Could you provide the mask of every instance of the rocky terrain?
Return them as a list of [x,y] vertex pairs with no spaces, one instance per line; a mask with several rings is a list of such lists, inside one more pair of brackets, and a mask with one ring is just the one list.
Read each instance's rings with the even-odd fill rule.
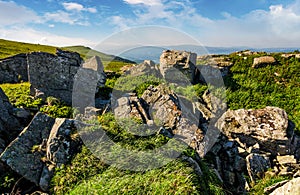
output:
[[[26,187],[16,184],[11,193],[17,193],[15,186],[19,188],[21,194],[32,193],[36,190],[48,193],[55,193],[57,186],[52,186],[53,178],[57,174],[55,170],[68,166],[74,157],[80,153],[83,143],[78,134],[79,127],[88,126],[85,120],[94,120],[111,112],[117,120],[126,118],[133,119],[169,139],[176,139],[185,144],[190,150],[194,151],[194,155],[181,154],[178,158],[184,159],[193,169],[200,181],[205,182],[204,169],[209,169],[220,185],[224,194],[246,194],[259,182],[264,178],[271,177],[280,177],[284,179],[264,188],[264,193],[276,195],[283,194],[299,194],[300,164],[300,137],[297,133],[295,125],[284,109],[273,106],[267,106],[257,109],[243,109],[231,110],[226,107],[226,103],[218,93],[212,88],[208,88],[199,96],[190,98],[178,90],[189,84],[188,86],[213,84],[230,76],[233,63],[230,57],[218,56],[206,56],[198,57],[194,52],[167,50],[161,54],[159,65],[147,60],[140,64],[129,67],[121,78],[141,78],[146,84],[140,95],[130,89],[125,89],[126,83],[116,83],[114,89],[109,92],[108,99],[100,95],[105,88],[107,76],[100,58],[95,56],[84,62],[78,53],[57,50],[56,55],[43,52],[36,52],[14,56],[0,60],[0,83],[17,83],[23,81],[29,81],[31,85],[31,95],[35,98],[42,98],[44,102],[49,96],[57,98],[69,105],[77,105],[74,118],[56,118],[40,112],[33,113],[23,108],[14,108],[0,87],[0,177],[6,177],[8,170],[29,182]],[[266,55],[253,58],[252,68],[257,69],[276,64],[276,59],[271,56]],[[246,60],[249,54],[242,53],[235,54]],[[154,83],[143,78],[152,78],[161,79]],[[74,89],[82,89],[81,93],[74,97]],[[297,58],[291,55],[283,58]],[[202,161],[206,161],[206,166],[201,165]],[[95,105],[95,99],[101,103]],[[197,61],[203,62],[200,67]],[[24,119],[32,120],[27,123]]]

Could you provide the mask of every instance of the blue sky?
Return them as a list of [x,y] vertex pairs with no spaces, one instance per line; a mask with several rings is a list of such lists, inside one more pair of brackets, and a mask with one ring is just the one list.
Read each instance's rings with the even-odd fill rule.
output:
[[[178,0],[174,1],[164,0],[83,0],[79,1],[73,0],[45,0],[41,1],[35,0],[0,0],[0,38],[21,41],[59,46],[74,45],[84,45],[92,47],[114,34],[123,30],[127,29],[152,25],[172,28],[188,34],[204,45],[229,47],[234,46],[265,47],[300,47],[300,0],[202,0]],[[159,32],[155,32],[151,31],[152,37],[158,42],[164,39],[166,35],[161,36]]]

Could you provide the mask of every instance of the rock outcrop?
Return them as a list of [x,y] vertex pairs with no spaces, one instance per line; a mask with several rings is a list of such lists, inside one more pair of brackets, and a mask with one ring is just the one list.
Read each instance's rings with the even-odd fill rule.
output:
[[25,54],[19,54],[14,56],[6,58],[0,60],[0,83],[17,83],[23,81],[25,82],[28,81],[27,66],[27,55]]
[[0,87],[0,154],[2,153],[5,148],[20,132],[22,128],[20,123],[18,119],[14,114],[14,109],[12,105],[10,103],[8,98],[2,90]]
[[98,56],[94,56],[88,60],[83,63],[82,67],[79,68],[75,76],[71,78],[72,80],[72,87],[70,91],[71,95],[70,100],[71,101],[73,106],[75,107],[83,114],[86,107],[95,107],[95,94],[99,91],[99,87],[103,87],[105,85],[106,79],[106,75],[104,72],[104,68],[100,58]]
[[263,109],[251,110],[239,109],[241,110],[228,110],[222,117],[219,121],[217,125],[220,130],[230,139],[234,139],[239,140],[239,142],[244,149],[250,148],[256,144],[259,144],[259,149],[270,153],[274,155],[284,155],[289,153],[291,147],[291,143],[293,135],[293,131],[288,126],[288,120],[287,115],[285,111],[279,108],[275,107],[267,107]]
[[197,83],[197,78],[198,78],[200,74],[197,68],[196,67],[196,61],[197,55],[198,54],[184,51],[169,50],[165,50],[160,57],[160,71],[164,78],[169,82],[175,83],[180,82],[180,78],[182,77],[181,73],[182,74],[193,84],[193,83]]
[[274,64],[276,61],[274,57],[270,56],[264,56],[255,58],[254,59],[252,67],[254,68],[258,68],[262,66],[270,64]]
[[28,60],[28,69],[29,81],[31,84],[31,94],[37,97],[42,97],[53,96],[62,100],[66,103],[70,105],[72,101],[72,91],[73,87],[74,77],[80,67],[82,61],[78,53],[63,51],[58,49],[56,55],[51,54],[42,52],[35,52],[28,54],[27,58]]
[[66,163],[71,157],[77,149],[79,142],[71,138],[71,136],[75,131],[75,121],[67,119],[53,118],[41,113],[37,113],[33,120],[5,150],[1,155],[0,159],[4,162],[20,175],[39,186],[44,190],[48,189],[50,180],[52,176],[55,167]]
[[134,76],[147,75],[151,75],[156,76],[160,78],[163,76],[160,73],[159,67],[152,61],[150,60],[145,60],[143,63],[133,66],[126,71],[125,74],[128,75]]
[[197,57],[198,63],[201,66],[196,66],[200,69],[203,68],[203,65],[208,66],[210,66],[214,68],[215,69],[220,71],[222,76],[224,77],[224,76],[228,75],[229,71],[229,69],[233,64],[232,60],[228,57],[221,55],[206,55]]

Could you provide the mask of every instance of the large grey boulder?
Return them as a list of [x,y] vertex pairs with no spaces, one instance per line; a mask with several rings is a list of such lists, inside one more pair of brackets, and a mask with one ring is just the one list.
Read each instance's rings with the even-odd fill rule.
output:
[[233,139],[237,139],[243,148],[246,149],[259,143],[259,146],[262,151],[269,152],[275,156],[278,155],[282,155],[289,154],[293,135],[293,129],[288,128],[288,120],[287,113],[282,109],[275,107],[267,107],[263,109],[251,110],[240,109],[238,110],[228,110],[218,121],[216,125],[228,138]]
[[104,68],[100,58],[98,56],[94,56],[83,63],[82,67],[79,68],[76,74],[72,80],[74,81],[72,91],[72,105],[78,109],[83,115],[85,108],[90,107],[95,107],[95,94],[99,91],[99,87],[103,87],[105,85],[106,79],[106,75],[104,72]]
[[28,81],[27,66],[27,55],[25,54],[19,54],[7,58],[1,59],[0,60],[0,83],[17,83],[23,81]]
[[76,149],[76,144],[77,142],[71,139],[71,135],[76,130],[74,122],[76,121],[67,119],[53,118],[38,112],[29,125],[21,133],[5,150],[1,155],[0,159],[9,166],[13,170],[28,180],[39,186],[44,190],[48,189],[50,180],[52,176],[55,167],[60,166],[69,160]]
[[[181,81],[182,79],[185,80],[185,79],[191,83],[196,83],[198,78],[196,78],[200,75],[197,68],[196,67],[196,62],[197,54],[195,53],[188,52],[184,51],[170,50],[164,50],[160,57],[160,71],[162,75],[168,82],[177,83]],[[182,77],[186,77],[187,78],[182,78]]]
[[31,83],[31,94],[33,95],[42,97],[53,96],[62,100],[66,103],[70,105],[72,101],[72,91],[73,87],[74,77],[78,70],[81,64],[82,60],[79,54],[72,52],[64,51],[57,49],[56,55],[48,53],[42,52],[33,52],[27,55],[28,67],[29,82]]
[[16,137],[21,130],[22,129],[21,125],[18,120],[13,114],[14,114],[14,109],[12,105],[10,103],[8,98],[5,94],[1,88],[0,89],[0,137],[0,154],[9,143],[13,139]]

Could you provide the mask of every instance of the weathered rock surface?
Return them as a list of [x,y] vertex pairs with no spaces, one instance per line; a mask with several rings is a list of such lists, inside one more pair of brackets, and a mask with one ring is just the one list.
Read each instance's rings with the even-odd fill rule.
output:
[[254,58],[253,64],[252,67],[254,68],[258,68],[265,65],[272,64],[276,62],[275,58],[271,56],[261,56],[263,57]]
[[213,166],[220,176],[224,184],[229,190],[235,194],[244,194],[246,190],[245,189],[246,184],[247,186],[246,180],[243,175],[246,170],[246,161],[243,157],[239,156],[238,145],[237,141],[229,140],[222,134],[217,142],[207,154],[206,157],[211,160]]
[[5,148],[20,132],[22,128],[21,125],[18,120],[13,114],[14,114],[14,109],[12,105],[10,103],[8,98],[2,90],[0,87],[0,155]]
[[269,157],[265,155],[257,154],[254,153],[247,156],[246,161],[247,161],[247,165],[248,175],[249,175],[252,182],[254,182],[257,180],[255,179],[259,179],[263,178],[265,172],[270,168],[271,168],[271,163]]
[[0,83],[17,83],[23,81],[25,82],[28,81],[27,66],[27,55],[25,54],[19,54],[17,55],[2,59],[0,59]]
[[202,66],[197,66],[200,70],[204,64],[206,66],[211,66],[215,69],[220,71],[222,76],[224,77],[224,76],[228,75],[229,71],[229,69],[233,64],[231,59],[225,56],[221,55],[204,55],[206,56],[201,56],[197,57],[197,59],[201,65]]
[[282,186],[273,191],[270,195],[299,195],[300,193],[300,177],[296,178],[295,178],[291,180]]
[[159,67],[152,61],[150,60],[145,60],[143,63],[133,66],[129,69],[127,70],[125,74],[128,75],[134,76],[147,75],[151,75],[159,77],[159,78],[163,76],[160,73]]
[[48,189],[50,180],[55,166],[60,166],[69,160],[76,149],[77,143],[71,139],[71,135],[75,130],[74,120],[62,119],[55,119],[46,115],[38,112],[31,123],[22,132],[5,150],[1,155],[0,159],[4,162],[20,175],[39,186],[44,190]]
[[184,75],[190,83],[197,83],[198,78],[200,75],[200,73],[196,67],[196,61],[197,55],[198,54],[184,51],[169,50],[165,50],[160,57],[160,71],[164,78],[169,82],[175,83],[179,83]]
[[27,58],[28,62],[28,69],[29,81],[31,84],[31,94],[35,96],[45,97],[49,96],[53,96],[62,100],[66,103],[70,105],[72,101],[72,91],[73,87],[74,77],[78,70],[81,64],[82,60],[79,54],[72,52],[64,51],[57,49],[56,55],[51,54],[42,52],[35,52],[28,54]]
[[287,115],[285,111],[279,108],[275,107],[267,107],[263,109],[251,110],[239,109],[241,110],[228,110],[219,120],[217,124],[218,128],[230,139],[239,139],[240,145],[246,149],[258,143],[260,147],[260,149],[266,152],[269,152],[274,155],[284,155],[289,153],[291,145],[291,141],[293,136],[293,131],[288,126],[288,120]]
[[95,56],[83,63],[82,68],[79,68],[76,75],[72,78],[74,82],[72,88],[72,95],[71,99],[72,101],[72,105],[76,107],[83,115],[84,112],[86,107],[95,107],[95,94],[99,91],[99,87],[103,87],[105,85],[106,79],[106,75],[104,72],[104,68],[100,58],[97,56]]

